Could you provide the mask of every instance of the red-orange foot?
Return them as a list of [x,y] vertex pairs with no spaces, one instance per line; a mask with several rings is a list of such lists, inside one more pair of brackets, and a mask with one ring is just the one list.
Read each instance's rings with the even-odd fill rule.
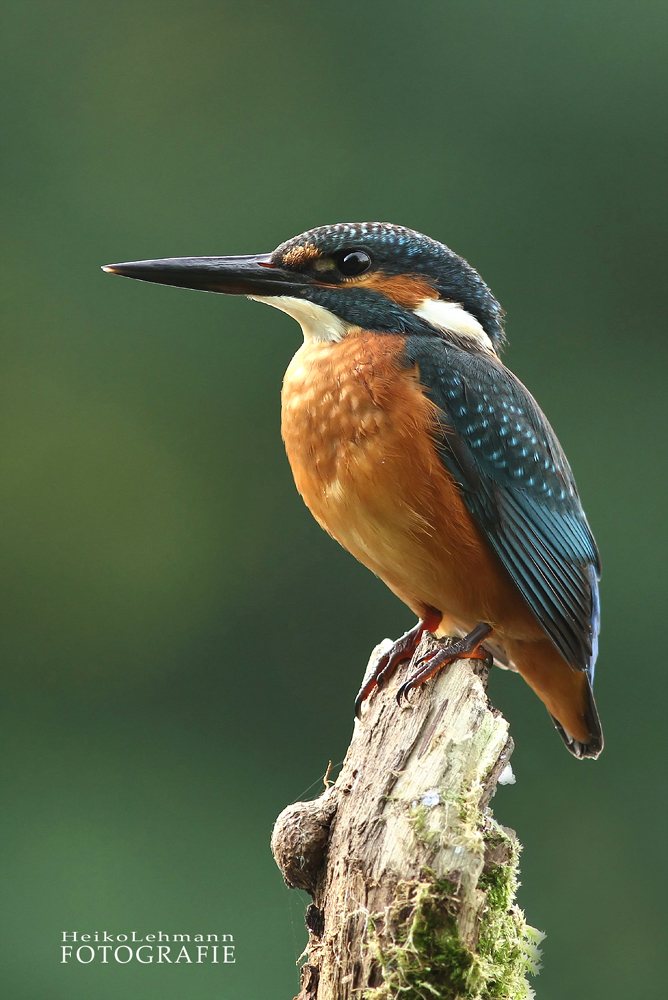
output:
[[440,614],[434,610],[434,614],[419,620],[417,624],[397,640],[387,652],[380,657],[371,676],[366,679],[355,700],[355,715],[359,718],[361,707],[363,703],[375,688],[380,688],[392,675],[401,662],[411,659],[425,631],[431,631],[437,627],[441,618]]
[[420,686],[455,660],[459,658],[467,658],[490,659],[490,654],[480,645],[493,631],[493,627],[486,623],[479,623],[469,634],[432,654],[420,659],[417,664],[418,669],[398,688],[396,699],[400,706],[403,699],[408,700],[408,695],[411,690]]

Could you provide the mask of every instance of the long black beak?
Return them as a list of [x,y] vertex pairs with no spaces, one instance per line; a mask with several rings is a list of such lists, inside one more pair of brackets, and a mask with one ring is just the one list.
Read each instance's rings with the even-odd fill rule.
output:
[[304,276],[284,269],[271,263],[271,254],[225,257],[170,258],[121,263],[102,266],[103,271],[145,281],[214,292],[247,295],[290,295],[292,289],[296,290],[310,283]]

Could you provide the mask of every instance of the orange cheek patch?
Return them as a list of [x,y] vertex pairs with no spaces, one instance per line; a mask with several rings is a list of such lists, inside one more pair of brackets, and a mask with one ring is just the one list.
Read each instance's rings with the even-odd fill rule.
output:
[[389,275],[377,271],[348,282],[342,287],[363,287],[380,293],[405,308],[413,309],[426,299],[437,299],[439,294],[433,283],[428,279],[414,274],[396,275]]

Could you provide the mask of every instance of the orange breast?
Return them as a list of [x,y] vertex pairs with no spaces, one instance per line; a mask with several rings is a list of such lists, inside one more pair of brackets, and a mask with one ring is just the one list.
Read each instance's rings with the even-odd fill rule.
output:
[[435,407],[423,393],[415,371],[397,364],[405,340],[400,336],[359,332],[337,343],[305,343],[295,355],[285,375],[282,399],[282,434],[298,491],[319,523],[350,552],[377,575],[420,617],[428,604],[444,613],[443,634],[455,627],[471,628],[479,621],[487,621],[528,638],[535,634],[537,625],[512,582],[480,534],[434,447]]

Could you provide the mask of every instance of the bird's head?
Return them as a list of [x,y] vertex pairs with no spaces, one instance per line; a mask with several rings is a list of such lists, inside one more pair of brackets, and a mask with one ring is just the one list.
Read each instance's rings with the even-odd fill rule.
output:
[[498,352],[504,341],[502,309],[483,280],[469,264],[443,244],[407,228],[384,223],[352,223],[318,227],[291,239],[269,254],[237,257],[172,258],[108,265],[103,270],[133,278],[177,286],[247,296],[279,308],[300,321],[306,340],[339,341],[354,329],[441,336],[470,351]]

